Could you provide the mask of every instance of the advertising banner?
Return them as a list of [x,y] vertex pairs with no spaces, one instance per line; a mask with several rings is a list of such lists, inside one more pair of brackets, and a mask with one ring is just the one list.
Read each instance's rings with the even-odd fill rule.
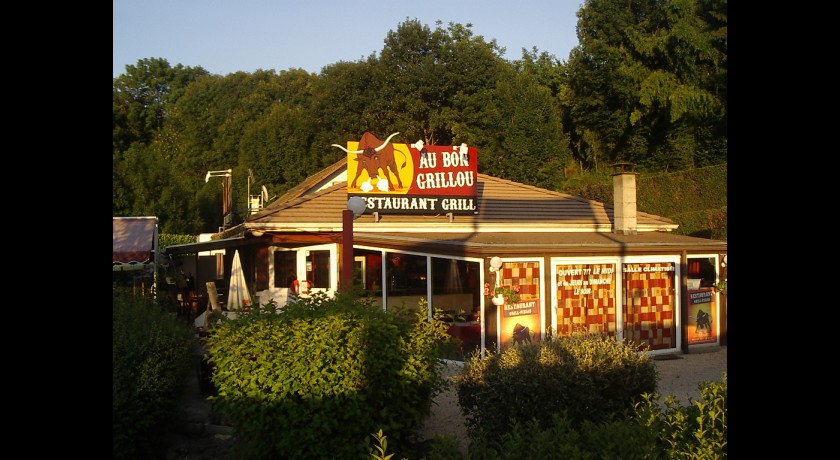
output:
[[660,263],[627,263],[622,266],[624,289],[624,338],[643,345],[648,344],[652,350],[672,348],[677,346],[676,297],[677,281],[675,277],[676,264],[669,262]]
[[688,290],[689,303],[688,306],[688,341],[689,345],[707,343],[717,343],[717,336],[714,325],[714,315],[716,311],[716,297],[714,289],[710,288],[705,288],[696,290]]
[[498,273],[500,278],[499,286],[516,291],[519,299],[515,301],[507,302],[500,307],[499,328],[500,349],[505,349],[515,344],[536,343],[541,340],[541,325],[540,262],[504,262]]
[[560,335],[568,335],[574,332],[583,332],[600,333],[612,336],[616,334],[616,304],[615,300],[616,276],[616,269],[614,264],[610,263],[599,264],[577,264],[559,265],[555,267],[557,330]]
[[333,145],[347,152],[347,197],[358,196],[366,200],[367,208],[364,213],[377,212],[384,214],[437,214],[470,215],[477,214],[477,149],[463,144],[459,146],[425,146],[422,140],[411,144],[390,142],[398,133],[394,133],[383,141],[366,131],[361,140],[348,142],[346,147]]

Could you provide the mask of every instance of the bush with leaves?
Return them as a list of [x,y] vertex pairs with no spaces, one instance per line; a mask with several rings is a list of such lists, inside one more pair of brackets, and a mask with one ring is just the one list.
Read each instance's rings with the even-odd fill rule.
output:
[[640,460],[699,459],[710,460],[727,458],[726,405],[727,381],[725,372],[720,382],[700,382],[698,386],[702,399],[682,406],[672,395],[665,398],[664,407],[659,404],[660,396],[655,393],[645,393],[642,401],[636,404],[632,412],[597,423],[585,419],[577,426],[564,416],[554,413],[547,424],[534,418],[528,421],[517,421],[512,424],[510,430],[498,438],[480,437],[471,442],[468,457],[472,460],[511,460],[523,458],[561,458],[565,460],[588,460],[603,459]]
[[667,454],[662,458],[677,459],[718,459],[727,457],[727,374],[723,372],[720,382],[701,382],[697,385],[700,392],[700,399],[695,401],[690,397],[688,405],[683,405],[671,394],[664,399],[664,411],[659,403],[659,394],[645,395],[645,400],[635,405],[636,417],[652,432],[657,434],[662,450]]
[[257,308],[250,313],[214,325],[207,340],[210,362],[214,367],[212,379],[219,393],[211,399],[214,406],[234,427],[241,458],[367,458],[371,433],[386,431],[394,447],[401,449],[431,411],[432,398],[443,388],[444,382],[436,366],[439,342],[446,339],[446,324],[438,319],[429,322],[422,302],[413,321],[407,321],[353,295],[339,293],[334,297],[318,293],[289,304],[275,312],[273,305]]
[[120,291],[113,294],[113,398],[113,457],[122,459],[157,458],[167,446],[161,444],[162,435],[170,431],[179,420],[182,414],[181,397],[196,362],[194,351],[194,331],[177,320],[174,314],[166,312],[162,306],[150,299],[125,293]]
[[642,394],[656,390],[657,373],[654,363],[646,353],[640,353],[635,345],[598,334],[579,333],[568,336],[549,336],[539,343],[517,345],[483,358],[476,354],[471,357],[462,373],[453,378],[468,433],[472,439],[482,435],[498,439],[509,431],[514,422],[525,423],[535,418],[542,424],[549,424],[555,414],[566,416],[575,428],[586,420],[598,423],[632,410],[634,403],[642,400]]
[[598,423],[586,420],[576,427],[568,418],[554,412],[548,422],[541,422],[534,418],[528,421],[515,421],[507,432],[499,438],[489,438],[483,435],[471,442],[467,458],[474,460],[513,460],[525,458],[546,459],[583,460],[610,459],[637,460],[666,459],[659,455],[656,435],[636,420],[630,419],[615,419]]

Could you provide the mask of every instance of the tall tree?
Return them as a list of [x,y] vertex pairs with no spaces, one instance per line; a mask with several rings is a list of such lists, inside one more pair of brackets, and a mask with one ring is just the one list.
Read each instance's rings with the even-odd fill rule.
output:
[[126,65],[126,72],[113,80],[113,133],[114,151],[124,152],[133,142],[149,143],[157,129],[161,129],[167,116],[167,108],[177,101],[191,82],[210,73],[200,67],[185,67],[179,64],[172,68],[166,59],[156,58],[140,59],[136,65]]
[[273,106],[267,114],[258,121],[250,124],[242,135],[240,164],[252,168],[255,182],[266,187],[274,195],[280,195],[301,182],[313,173],[324,167],[320,157],[312,154],[314,133],[316,132],[314,117],[309,107],[287,103],[278,103]]
[[[177,148],[165,149],[176,154],[172,161],[181,181],[190,185],[192,192],[184,198],[210,197],[218,206],[201,207],[200,211],[210,230],[216,229],[222,197],[217,181],[204,182],[206,171],[232,169],[233,224],[247,217],[248,195],[259,193],[258,183],[277,193],[286,190],[323,166],[320,157],[313,155],[313,139],[318,130],[312,108],[318,78],[298,68],[276,74],[272,71],[258,71],[254,73],[236,72],[223,77],[206,78],[191,85],[174,106],[169,124],[177,134],[165,138],[176,140]],[[249,181],[249,168],[255,180]]]
[[559,106],[548,88],[539,84],[529,72],[514,74],[509,72],[493,86],[471,97],[463,112],[470,137],[479,148],[479,171],[488,174],[542,187],[556,188],[559,184],[555,177],[562,174],[563,169],[572,158],[563,129]]
[[578,37],[581,44],[571,51],[569,63],[570,112],[574,125],[572,139],[578,158],[595,167],[599,161],[632,161],[649,170],[681,169],[725,161],[726,77],[726,1],[690,0],[588,0],[578,13]]
[[124,153],[124,160],[116,166],[114,173],[127,179],[118,186],[115,186],[114,193],[115,199],[122,196],[119,212],[115,212],[114,216],[142,216],[153,215],[159,218],[160,231],[166,233],[198,233],[201,229],[201,220],[193,200],[188,198],[194,195],[187,184],[175,179],[171,166],[157,150],[154,142],[148,146],[136,143]]
[[316,118],[318,130],[315,136],[315,145],[324,147],[324,153],[337,151],[331,145],[336,143],[341,144],[348,140],[357,139],[367,130],[378,134],[381,128],[372,124],[373,120],[368,119],[365,115],[371,102],[378,98],[387,96],[380,93],[377,83],[377,78],[373,71],[376,61],[375,56],[370,56],[366,60],[358,62],[341,62],[323,67],[314,92],[314,105],[312,112]]
[[159,158],[143,158],[153,154],[146,148],[164,128],[172,109],[189,84],[207,75],[207,71],[200,67],[190,68],[179,64],[172,68],[166,59],[151,58],[139,60],[136,66],[126,65],[126,73],[113,80],[113,145],[112,168],[113,194],[112,210],[114,216],[157,215],[152,204],[157,203],[156,185],[152,177],[158,174],[170,174],[168,164],[158,162]]
[[395,130],[399,130],[411,142],[422,139],[428,145],[444,145],[469,141],[464,136],[458,137],[457,126],[462,122],[461,107],[468,98],[488,85],[492,86],[507,64],[500,56],[505,51],[499,48],[494,40],[487,44],[482,36],[474,36],[470,24],[451,23],[444,29],[440,20],[433,30],[415,20],[407,20],[398,26],[397,30],[388,32],[375,73],[378,78],[377,85],[382,95],[370,109],[374,119],[388,121]]

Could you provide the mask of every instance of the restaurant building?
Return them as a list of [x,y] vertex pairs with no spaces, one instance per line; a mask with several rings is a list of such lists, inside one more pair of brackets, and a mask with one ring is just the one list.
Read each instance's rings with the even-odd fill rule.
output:
[[[726,276],[727,242],[672,234],[678,226],[670,219],[636,210],[636,174],[624,163],[613,173],[614,204],[601,203],[478,173],[476,147],[391,143],[392,135],[382,142],[367,132],[358,140],[339,147],[349,155],[311,177],[236,225],[199,242],[162,248],[165,255],[196,254],[197,287],[218,280],[222,297],[234,250],[238,251],[253,294],[260,304],[273,301],[282,306],[295,296],[337,292],[351,276],[353,285],[385,310],[416,309],[421,299],[427,299],[430,316],[434,308],[444,311],[452,321],[449,332],[460,339],[458,360],[474,350],[493,353],[517,343],[538,342],[551,333],[594,332],[632,341],[654,353],[690,352],[693,348],[726,345],[726,295],[715,288]],[[346,210],[361,198],[364,204],[358,217]],[[517,293],[506,300],[496,294],[497,288]],[[340,268],[352,262],[352,276]]]

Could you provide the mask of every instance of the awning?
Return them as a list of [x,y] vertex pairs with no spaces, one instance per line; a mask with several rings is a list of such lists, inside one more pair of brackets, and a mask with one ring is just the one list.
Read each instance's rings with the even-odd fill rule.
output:
[[[157,217],[143,216],[145,217],[113,217],[113,263],[115,267],[122,266],[129,270],[141,264],[145,264],[153,260],[157,246]],[[123,268],[114,268],[118,270]]]

